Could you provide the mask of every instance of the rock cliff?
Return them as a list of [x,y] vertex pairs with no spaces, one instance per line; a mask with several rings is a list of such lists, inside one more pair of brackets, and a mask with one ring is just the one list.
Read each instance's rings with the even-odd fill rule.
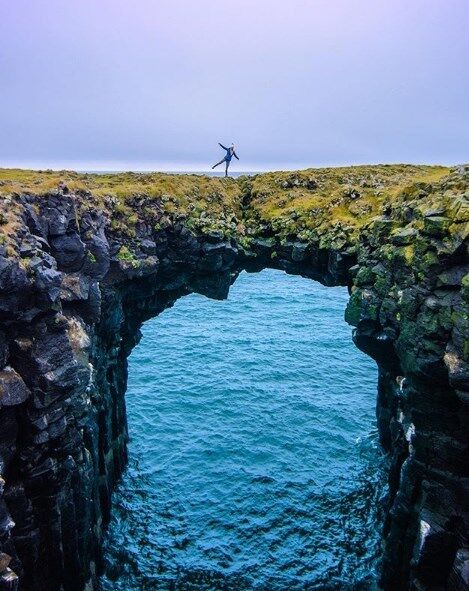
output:
[[469,589],[467,421],[469,396],[469,278],[468,255],[469,211],[469,168],[420,167],[403,165],[310,170],[225,180],[198,176],[118,174],[106,175],[0,170],[0,590],[51,591],[91,591],[97,588],[102,534],[110,515],[112,489],[125,468],[127,432],[125,402],[128,356],[140,337],[140,325],[192,291],[222,300],[241,270],[255,271],[270,267],[309,277],[324,284],[347,286],[351,295],[345,318],[354,328],[355,345],[374,358],[379,368],[377,411],[381,440],[390,458],[389,479],[390,491],[383,532],[382,588],[389,590]]

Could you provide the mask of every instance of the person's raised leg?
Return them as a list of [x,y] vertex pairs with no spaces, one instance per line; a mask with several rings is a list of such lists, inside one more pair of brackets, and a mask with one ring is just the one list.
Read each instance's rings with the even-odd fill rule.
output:
[[224,160],[221,160],[221,161],[212,166],[212,170],[213,169],[224,162]]

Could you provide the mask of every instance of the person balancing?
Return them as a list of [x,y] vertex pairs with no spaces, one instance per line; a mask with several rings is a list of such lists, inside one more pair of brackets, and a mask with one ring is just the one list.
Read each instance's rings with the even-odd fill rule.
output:
[[226,151],[226,154],[224,158],[219,162],[212,166],[212,169],[216,168],[216,167],[224,162],[225,162],[225,177],[229,176],[228,175],[228,170],[231,160],[233,156],[237,159],[239,160],[239,158],[236,153],[235,148],[233,142],[229,148],[228,148],[223,145],[219,143],[220,147]]

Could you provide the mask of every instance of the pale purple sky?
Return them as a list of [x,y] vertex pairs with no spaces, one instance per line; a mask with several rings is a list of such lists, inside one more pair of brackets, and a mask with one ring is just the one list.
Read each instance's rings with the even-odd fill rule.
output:
[[86,169],[206,169],[223,156],[216,142],[235,142],[241,161],[234,163],[234,171],[357,163],[396,162],[459,163],[469,161],[469,0],[117,0],[0,0],[0,166],[67,167]]

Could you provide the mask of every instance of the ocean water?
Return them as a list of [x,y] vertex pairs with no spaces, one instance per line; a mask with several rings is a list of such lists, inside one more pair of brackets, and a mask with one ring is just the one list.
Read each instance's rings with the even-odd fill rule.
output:
[[384,459],[378,444],[375,417],[377,371],[374,362],[356,349],[343,315],[348,296],[345,288],[326,288],[313,281],[270,269],[257,274],[242,273],[234,284],[227,301],[212,301],[195,294],[180,299],[174,307],[142,326],[143,338],[130,357],[127,405],[130,436],[130,464],[113,499],[113,516],[105,542],[105,572],[102,578],[102,591],[189,590],[193,591],[374,590],[380,549],[380,509],[385,492]]

